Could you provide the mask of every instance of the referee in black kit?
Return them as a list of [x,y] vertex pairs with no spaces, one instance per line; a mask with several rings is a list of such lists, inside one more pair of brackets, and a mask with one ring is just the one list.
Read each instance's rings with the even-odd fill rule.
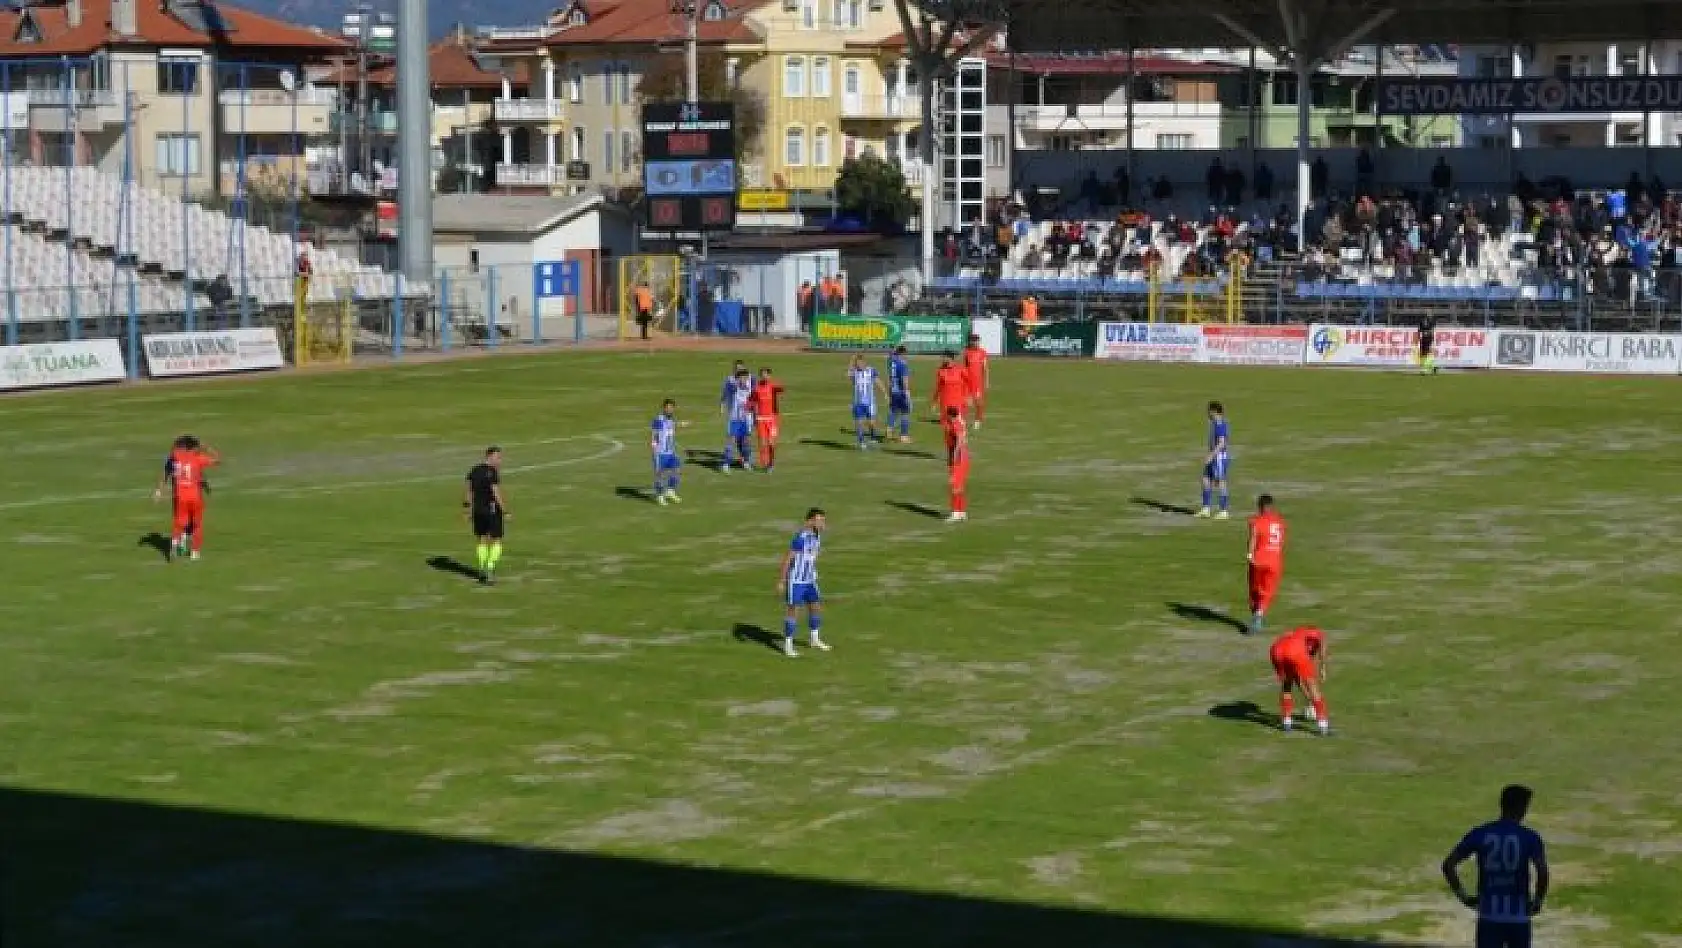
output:
[[500,485],[500,467],[503,453],[498,446],[487,447],[483,460],[467,473],[463,506],[471,521],[473,533],[477,540],[476,559],[480,582],[486,585],[494,585],[494,576],[502,555],[502,540],[504,536],[504,522],[508,515]]
[[1427,315],[1420,320],[1418,327],[1418,362],[1420,374],[1425,375],[1437,374],[1438,367],[1434,353],[1434,341],[1436,325],[1436,321],[1433,316]]

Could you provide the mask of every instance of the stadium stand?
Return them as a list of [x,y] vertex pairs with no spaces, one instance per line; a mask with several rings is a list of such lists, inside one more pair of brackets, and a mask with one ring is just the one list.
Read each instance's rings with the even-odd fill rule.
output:
[[[293,305],[296,244],[293,238],[215,210],[130,183],[91,167],[15,166],[8,171],[12,218],[5,222],[12,238],[11,289],[18,299],[19,320],[60,320],[75,313],[85,318],[128,311],[123,280],[117,276],[117,255],[132,255],[137,266],[138,311],[142,314],[179,313],[187,304],[182,284],[190,282],[197,289],[223,275],[239,290],[239,273],[245,273],[245,290],[261,308]],[[314,277],[309,284],[309,302],[331,302],[345,287],[358,299],[388,299],[396,293],[396,277],[376,267],[363,265],[328,250],[312,249],[308,257]],[[197,292],[192,305],[208,309],[209,299]]]

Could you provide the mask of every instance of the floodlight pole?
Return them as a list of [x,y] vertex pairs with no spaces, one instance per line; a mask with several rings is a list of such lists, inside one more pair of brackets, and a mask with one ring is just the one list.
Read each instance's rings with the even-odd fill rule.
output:
[[[402,275],[408,281],[424,285],[432,279],[433,243],[430,82],[427,43],[427,0],[399,0],[396,74],[399,152],[399,245]],[[404,281],[399,281],[399,293]]]

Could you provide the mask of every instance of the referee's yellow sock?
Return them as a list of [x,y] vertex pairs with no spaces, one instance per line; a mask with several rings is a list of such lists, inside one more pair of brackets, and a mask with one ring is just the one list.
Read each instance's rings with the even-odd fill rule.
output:
[[488,568],[490,563],[490,547],[486,544],[481,543],[476,548],[476,559],[477,565],[480,570],[484,570]]
[[488,548],[488,552],[486,558],[486,568],[493,571],[496,569],[502,556],[502,545],[499,541],[491,544]]

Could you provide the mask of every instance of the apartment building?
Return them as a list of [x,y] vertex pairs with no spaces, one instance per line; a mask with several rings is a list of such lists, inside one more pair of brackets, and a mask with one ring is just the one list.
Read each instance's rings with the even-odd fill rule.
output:
[[[1670,112],[1604,111],[1583,113],[1542,112],[1459,117],[1466,143],[1489,148],[1577,148],[1671,146],[1682,144],[1682,114]],[[1536,78],[1677,76],[1682,73],[1682,42],[1632,40],[1610,44],[1576,43],[1518,44],[1505,47],[1462,47],[1459,74],[1462,78]]]
[[[725,64],[725,81],[755,92],[765,108],[757,139],[744,143],[743,185],[789,192],[798,206],[801,197],[827,194],[843,159],[862,153],[902,156],[906,130],[917,122],[917,101],[895,14],[886,0],[701,0],[698,34],[704,60]],[[541,27],[519,31],[495,30],[480,43],[481,54],[499,60],[505,69],[524,67],[532,82],[523,97],[510,86],[494,105],[496,121],[507,135],[496,177],[499,186],[573,192],[590,186],[629,187],[640,186],[638,92],[649,70],[679,68],[685,24],[668,0],[572,0]]]
[[4,145],[16,161],[40,165],[92,165],[118,175],[125,169],[140,183],[197,194],[232,191],[242,168],[249,183],[271,176],[287,181],[302,173],[311,139],[329,133],[334,94],[312,82],[347,45],[337,37],[206,0],[38,0],[0,11],[0,97],[4,97]]
[[[524,69],[516,67],[508,74],[486,68],[467,36],[458,33],[429,46],[428,63],[431,91],[431,162],[441,190],[454,192],[483,190],[491,183],[490,166],[501,158],[510,130],[497,128],[494,103],[508,92],[525,91]],[[395,172],[397,155],[396,66],[392,57],[380,54],[364,64],[342,65],[321,82],[331,87],[340,106],[331,116],[331,141],[320,149],[325,153],[312,169],[311,190],[345,190],[394,191],[397,185]],[[364,87],[368,91],[366,104],[359,98]]]

